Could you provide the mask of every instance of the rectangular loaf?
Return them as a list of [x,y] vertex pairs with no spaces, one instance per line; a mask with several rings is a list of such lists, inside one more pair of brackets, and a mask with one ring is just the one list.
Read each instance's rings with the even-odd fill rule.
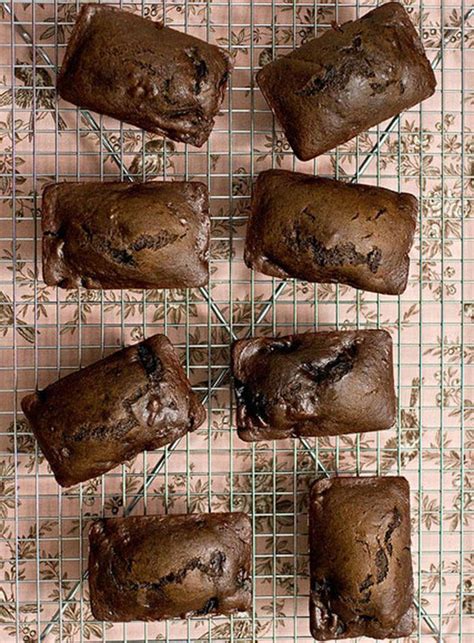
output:
[[163,134],[174,140],[186,142],[199,147],[208,139],[225,93],[228,78],[232,67],[229,54],[223,49],[186,34],[118,8],[96,4],[86,4],[80,11],[69,42],[58,79],[58,91],[62,98],[81,107],[111,116],[154,133]]
[[392,2],[376,8],[357,20],[335,26],[286,56],[278,58],[261,69],[257,75],[257,81],[269,105],[279,121],[294,152],[302,160],[309,160],[351,139],[361,132],[388,119],[413,106],[432,95],[436,85],[435,77],[420,40],[407,12],[401,4]]
[[192,390],[170,341],[163,335],[154,335],[146,340],[118,351],[99,361],[23,398],[21,405],[36,438],[59,484],[66,487],[95,477],[106,472],[145,450],[152,450],[170,443],[201,425],[205,417],[205,411]]
[[274,338],[263,337],[240,340],[234,343],[232,350],[232,369],[237,399],[237,425],[239,436],[246,441],[270,440],[301,436],[326,436],[388,429],[395,421],[396,401],[393,376],[392,339],[385,330],[357,330],[308,333]]
[[92,612],[96,619],[117,622],[139,620],[143,621],[234,613],[250,610],[252,603],[251,562],[252,532],[249,518],[242,513],[216,513],[212,514],[149,516],[105,519],[95,522],[90,529],[89,583]]
[[117,182],[60,183],[47,186],[43,193],[42,221],[43,239],[43,277],[48,285],[66,288],[84,287],[94,289],[131,288],[181,288],[202,286],[209,281],[209,242],[210,226],[207,188],[200,182],[151,182],[133,184]]
[[413,578],[410,548],[410,521],[409,486],[406,479],[399,477],[371,477],[365,478],[338,477],[316,481],[311,488],[309,512],[310,526],[310,611],[311,635],[318,640],[349,638],[364,636],[380,639],[408,636],[414,630]]
[[409,253],[413,242],[419,202],[413,195],[368,185],[354,184],[283,170],[269,170],[260,173],[253,189],[251,213],[247,229],[244,258],[247,266],[264,274],[284,279],[292,277],[310,282],[347,284],[364,290],[386,294],[401,294],[406,288],[410,266]]

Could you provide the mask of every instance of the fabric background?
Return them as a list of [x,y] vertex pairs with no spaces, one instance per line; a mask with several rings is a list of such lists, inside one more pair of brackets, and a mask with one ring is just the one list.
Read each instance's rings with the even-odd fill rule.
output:
[[[86,115],[55,96],[55,68],[60,62],[80,1],[0,4],[0,641],[37,642],[42,631],[47,641],[297,641],[310,640],[308,615],[307,489],[323,467],[328,473],[372,475],[404,474],[411,483],[415,584],[421,619],[411,640],[468,640],[473,611],[472,494],[473,447],[473,285],[472,260],[474,168],[474,18],[463,21],[469,2],[403,0],[432,60],[436,62],[437,92],[430,100],[404,113],[385,137],[385,123],[310,163],[297,162],[253,80],[258,67],[327,29],[333,20],[344,21],[364,14],[375,2],[252,1],[110,2],[228,48],[236,61],[230,89],[208,144],[198,151],[93,113],[100,131],[94,132]],[[211,277],[209,291],[67,291],[46,287],[41,278],[40,220],[42,187],[55,180],[112,180],[128,175],[135,180],[196,178],[209,184],[212,216]],[[346,287],[277,281],[248,271],[241,260],[251,185],[257,173],[273,166],[350,179],[358,172],[359,181],[414,193],[421,204],[408,288],[400,298],[362,292]],[[77,584],[87,566],[87,528],[95,516],[121,515],[128,509],[137,514],[245,510],[254,520],[255,609],[253,615],[144,624],[114,625],[94,622],[89,609],[87,581]],[[100,478],[61,492],[36,445],[19,407],[22,396],[119,348],[157,332],[165,332],[176,345],[196,389],[204,397],[217,379],[206,400],[209,422],[171,449],[143,454]],[[399,407],[396,428],[381,433],[316,440],[245,444],[236,435],[227,369],[231,337],[334,328],[388,328],[394,340]],[[53,64],[49,64],[15,31],[7,5]]]

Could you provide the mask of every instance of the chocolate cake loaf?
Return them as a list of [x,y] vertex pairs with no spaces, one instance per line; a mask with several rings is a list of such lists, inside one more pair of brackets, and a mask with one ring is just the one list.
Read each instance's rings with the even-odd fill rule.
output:
[[426,99],[434,93],[436,82],[432,69],[416,31],[404,7],[400,3],[392,2],[378,7],[357,20],[335,26],[291,53],[268,64],[257,73],[257,81],[265,98],[281,125],[290,144],[299,159],[309,160],[349,140],[361,132],[390,118]]
[[139,184],[121,183],[63,183],[47,186],[43,194],[42,222],[43,236],[43,277],[48,285],[72,288],[82,286],[86,288],[180,288],[201,286],[208,282],[210,222],[208,212],[208,194],[205,185],[195,182],[153,182]]
[[96,619],[109,621],[158,620],[233,613],[250,610],[252,603],[251,559],[252,530],[249,518],[244,513],[215,513],[211,514],[151,516],[104,519],[94,523],[90,529],[89,583],[92,612]]
[[237,401],[237,425],[239,437],[246,441],[269,440],[300,436],[322,436],[382,430],[390,428],[395,421],[396,401],[393,376],[391,336],[385,330],[358,330],[308,333],[277,338],[262,337],[240,340],[234,343],[232,351],[232,365]]
[[154,133],[163,134],[176,141],[186,142],[199,147],[207,141],[214,124],[214,119],[222,102],[232,65],[227,52],[201,40],[118,8],[96,4],[88,4],[82,7],[68,45],[57,83],[60,97],[78,106],[111,116]]
[[259,174],[253,190],[251,214],[247,229],[244,259],[247,266],[259,272],[284,279],[291,277],[317,283],[341,283],[369,291],[385,294],[401,294],[406,288],[409,270],[409,255],[415,232],[418,202],[414,196],[368,185],[352,184],[284,170],[269,170]]
[[172,442],[185,434],[198,428],[205,418],[205,411],[192,390],[172,345],[164,335],[155,335],[139,343],[121,350],[24,398],[21,405],[40,447],[49,463],[59,484],[66,487],[95,477],[106,472],[145,450],[152,450]]
[[382,639],[408,636],[414,630],[413,579],[410,546],[410,525],[409,486],[406,479],[399,477],[384,477],[355,478],[350,477],[317,480],[311,488],[309,513],[310,525],[310,616],[312,636],[318,640],[349,638],[364,636]]

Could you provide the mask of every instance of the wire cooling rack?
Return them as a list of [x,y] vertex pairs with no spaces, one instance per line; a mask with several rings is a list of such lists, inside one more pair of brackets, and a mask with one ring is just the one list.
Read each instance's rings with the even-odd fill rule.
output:
[[[333,20],[343,21],[362,15],[377,3],[371,2],[212,1],[110,2],[228,48],[236,61],[229,91],[209,143],[200,150],[154,136],[56,99],[55,76],[80,2],[0,2],[0,369],[0,523],[1,527],[0,598],[0,641],[247,641],[310,641],[308,616],[307,489],[315,476],[333,474],[404,474],[412,487],[413,555],[419,626],[410,640],[472,641],[473,588],[472,507],[473,432],[473,283],[472,263],[474,163],[474,9],[453,0],[429,3],[404,0],[435,69],[439,88],[433,98],[310,163],[297,162],[254,83],[254,72],[265,63],[329,28]],[[141,180],[155,178],[204,180],[210,188],[212,223],[212,277],[208,288],[185,291],[65,291],[46,287],[40,277],[41,187],[55,180]],[[409,191],[420,198],[420,215],[408,289],[401,298],[364,293],[347,287],[285,282],[250,273],[242,263],[243,241],[252,181],[260,170],[282,167]],[[57,487],[19,409],[22,396],[123,346],[157,332],[165,332],[177,346],[193,384],[206,403],[209,424],[164,450],[146,453],[100,478],[63,492]],[[251,615],[125,625],[94,622],[89,608],[87,582],[87,528],[94,516],[244,510],[254,518],[254,609]],[[382,433],[326,439],[245,444],[236,437],[228,369],[230,343],[235,337],[332,328],[388,328],[394,340],[399,405],[396,429]]]

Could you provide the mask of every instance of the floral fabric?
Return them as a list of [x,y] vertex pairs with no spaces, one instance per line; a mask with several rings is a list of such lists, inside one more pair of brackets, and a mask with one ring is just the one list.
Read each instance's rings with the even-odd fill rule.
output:
[[[278,0],[123,2],[112,3],[228,48],[236,61],[230,88],[208,144],[197,150],[98,115],[83,112],[56,97],[55,78],[80,2],[50,2],[0,2],[0,531],[0,640],[34,643],[43,632],[47,641],[155,640],[184,641],[309,641],[307,526],[307,491],[312,480],[327,473],[407,476],[412,488],[413,557],[420,624],[410,640],[467,640],[473,611],[472,490],[473,448],[473,283],[472,279],[474,112],[474,16],[456,0],[423,4],[417,0],[403,1],[434,64],[438,85],[435,96],[403,114],[388,133],[385,123],[310,163],[297,162],[253,80],[258,67],[341,22],[365,14],[376,2],[324,2]],[[212,238],[210,288],[186,291],[68,291],[46,287],[41,277],[41,192],[44,185],[57,180],[118,180],[194,178],[208,184],[211,196]],[[414,193],[420,200],[420,213],[407,290],[400,298],[356,291],[348,287],[277,281],[248,271],[242,259],[251,185],[257,173],[274,166],[359,181]],[[123,346],[162,331],[176,344],[193,384],[205,400],[209,423],[170,449],[143,454],[99,479],[60,491],[19,409],[22,396]],[[97,515],[245,510],[254,518],[254,613],[247,616],[204,618],[163,623],[102,624],[94,621],[89,608],[87,580],[87,528]],[[296,442],[245,444],[236,435],[228,369],[231,338],[253,335],[335,328],[388,328],[394,340],[395,372],[399,404],[396,428],[384,432]]]

